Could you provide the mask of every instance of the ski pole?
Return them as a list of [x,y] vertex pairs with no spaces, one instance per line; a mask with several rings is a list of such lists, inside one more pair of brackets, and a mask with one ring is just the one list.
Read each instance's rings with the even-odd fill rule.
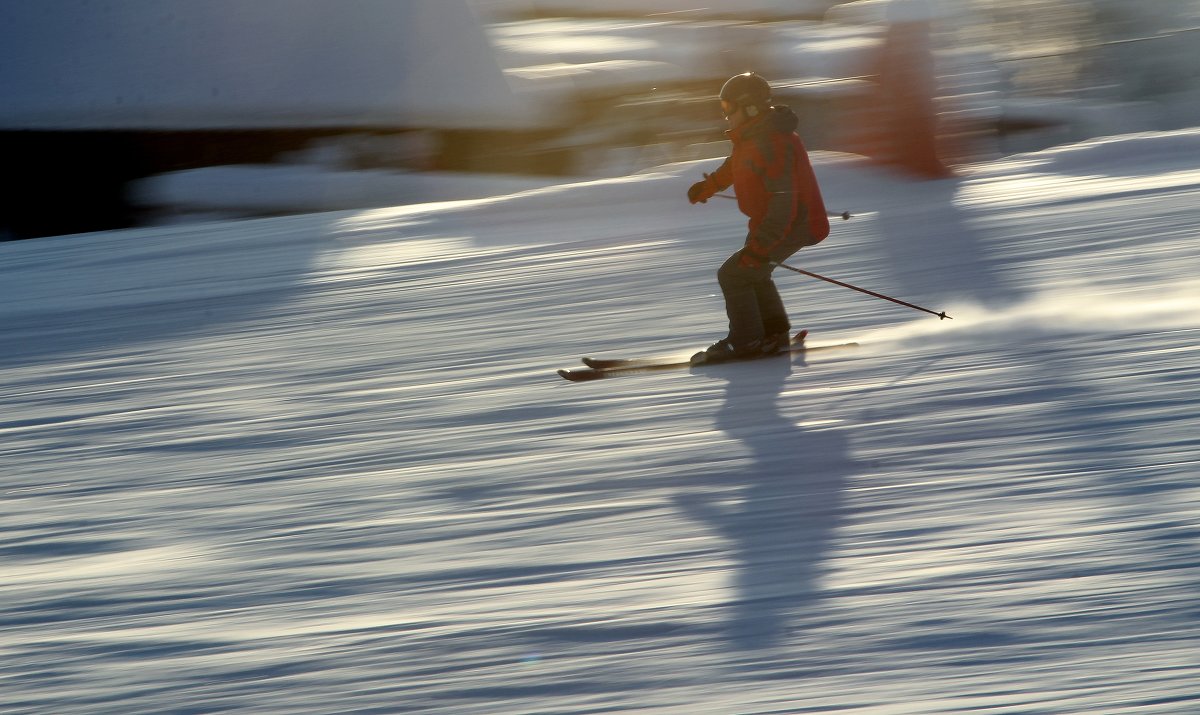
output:
[[[830,218],[840,218],[843,220],[849,220],[853,215],[848,211],[844,211],[840,213],[834,212],[827,212],[827,216]],[[736,196],[722,193],[716,193],[713,197],[736,200]],[[706,178],[709,175],[705,174]]]
[[801,274],[860,292],[871,296],[889,301],[903,306],[934,315],[942,319],[953,319],[944,312],[938,312],[891,297],[818,274],[781,263],[772,262],[773,265]]

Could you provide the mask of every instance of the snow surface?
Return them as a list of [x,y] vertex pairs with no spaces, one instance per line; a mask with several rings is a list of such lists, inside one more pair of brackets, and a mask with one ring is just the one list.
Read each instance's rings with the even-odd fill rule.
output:
[[862,347],[781,360],[571,385],[553,373],[585,354],[654,354],[700,347],[724,332],[713,270],[739,241],[743,223],[730,200],[688,206],[683,191],[712,162],[486,199],[54,238],[0,245],[0,307],[3,327],[0,513],[0,711],[13,714],[190,713],[1189,713],[1200,710],[1199,312],[1200,130],[1116,138],[1006,159],[954,180],[911,184],[848,156],[817,157],[830,209],[857,214],[792,263],[951,314],[945,322],[791,273],[777,276],[795,320],[819,343],[859,340]]

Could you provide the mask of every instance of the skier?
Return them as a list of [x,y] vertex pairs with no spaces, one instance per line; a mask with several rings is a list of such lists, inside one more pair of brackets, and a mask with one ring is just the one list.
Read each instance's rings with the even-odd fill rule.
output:
[[691,359],[694,364],[773,354],[789,344],[790,323],[781,298],[771,276],[774,266],[805,246],[814,245],[828,236],[830,228],[823,200],[805,148],[795,130],[799,122],[794,112],[786,106],[773,106],[769,82],[751,71],[731,77],[722,87],[719,97],[733,147],[731,154],[718,169],[690,187],[686,195],[692,204],[701,203],[733,185],[739,208],[748,218],[748,234],[742,248],[731,255],[717,271],[729,321],[728,335]]

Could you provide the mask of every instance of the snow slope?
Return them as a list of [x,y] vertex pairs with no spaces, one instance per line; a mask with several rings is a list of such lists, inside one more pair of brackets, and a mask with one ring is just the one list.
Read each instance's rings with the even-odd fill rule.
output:
[[813,343],[860,340],[861,348],[783,360],[571,385],[553,373],[583,354],[685,352],[722,334],[713,270],[738,241],[742,223],[730,200],[689,207],[682,193],[708,163],[482,200],[46,239],[1,245],[0,526],[0,711],[15,714],[129,713],[1191,713],[1200,708],[1200,456],[1199,243],[1200,131],[1116,138],[1008,159],[958,180],[910,184],[847,157],[821,156],[816,166],[831,208],[858,214],[792,263],[950,313],[939,320],[789,273],[778,277],[797,324],[811,328]]

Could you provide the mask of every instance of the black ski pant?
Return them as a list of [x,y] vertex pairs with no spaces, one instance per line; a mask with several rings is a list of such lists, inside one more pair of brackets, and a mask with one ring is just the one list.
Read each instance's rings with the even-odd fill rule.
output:
[[728,340],[737,348],[743,347],[770,334],[789,331],[790,325],[786,309],[772,277],[774,266],[766,261],[755,267],[742,266],[740,249],[727,259],[717,272],[718,281],[724,296],[729,323]]

